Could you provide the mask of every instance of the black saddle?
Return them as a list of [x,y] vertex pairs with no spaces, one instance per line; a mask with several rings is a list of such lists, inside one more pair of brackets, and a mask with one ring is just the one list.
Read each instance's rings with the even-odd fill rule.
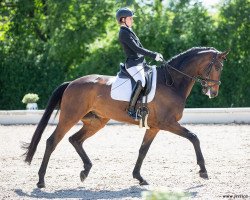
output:
[[[152,68],[151,68],[147,65],[145,65],[144,68],[145,73],[145,77],[146,83],[144,89],[143,89],[141,94],[144,96],[148,95],[150,92],[152,88],[153,75],[153,71]],[[126,78],[130,79],[132,87],[133,89],[134,87],[136,83],[136,82],[133,78],[127,71],[125,67],[125,65],[124,63],[120,63],[120,71],[118,73],[118,77],[122,78]]]

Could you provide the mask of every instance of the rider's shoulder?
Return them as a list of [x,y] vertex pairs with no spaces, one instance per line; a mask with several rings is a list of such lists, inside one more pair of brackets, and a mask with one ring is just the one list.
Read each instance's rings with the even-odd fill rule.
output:
[[129,28],[122,26],[120,28],[120,33],[126,34],[130,34],[131,32],[129,29]]
[[119,36],[122,37],[129,37],[131,35],[131,31],[127,28],[125,27],[121,27],[120,29]]

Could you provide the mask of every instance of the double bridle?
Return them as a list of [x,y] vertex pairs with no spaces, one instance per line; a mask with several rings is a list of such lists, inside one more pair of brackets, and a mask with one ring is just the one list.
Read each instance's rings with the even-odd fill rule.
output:
[[[216,85],[220,85],[221,83],[221,81],[217,81],[217,80],[210,79],[210,75],[212,70],[212,68],[218,61],[220,64],[220,66],[215,66],[216,71],[220,70],[220,72],[221,72],[223,64],[219,61],[217,59],[217,54],[216,52],[213,56],[212,60],[205,69],[204,72],[206,72],[206,74],[205,78],[200,76],[192,76],[185,73],[173,67],[167,63],[168,62],[164,60],[163,63],[164,69],[171,69],[191,79],[196,82],[200,83],[203,89],[209,89]],[[172,79],[173,81],[173,79],[169,71],[168,71]],[[213,83],[213,85],[209,85],[209,83]]]

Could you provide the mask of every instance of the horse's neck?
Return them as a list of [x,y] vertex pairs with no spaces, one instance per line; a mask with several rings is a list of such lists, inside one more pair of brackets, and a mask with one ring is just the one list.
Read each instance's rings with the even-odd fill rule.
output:
[[[160,78],[160,82],[164,84],[169,85],[172,84],[172,88],[173,86],[176,90],[176,93],[178,93],[178,95],[186,99],[189,95],[193,87],[195,82],[193,81],[189,78],[184,75],[177,72],[172,69],[169,70],[170,74],[171,72],[171,77],[170,75],[164,76],[162,74],[166,73],[165,69],[162,73],[161,71],[161,76],[158,78]],[[190,69],[189,71],[187,67],[183,72],[189,74],[190,76]],[[166,81],[169,83],[169,84],[166,83]],[[173,80],[170,80],[168,79],[172,79]],[[168,80],[167,80],[166,80],[167,77]]]
[[193,81],[190,79],[186,77],[185,78],[183,77],[178,81],[176,81],[175,86],[177,89],[178,91],[179,89],[178,93],[186,99],[187,99],[190,94],[191,91],[194,85],[194,81]]

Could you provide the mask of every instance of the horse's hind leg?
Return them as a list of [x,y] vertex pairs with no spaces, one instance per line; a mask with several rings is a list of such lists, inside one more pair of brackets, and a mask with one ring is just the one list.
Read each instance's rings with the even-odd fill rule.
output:
[[82,145],[85,140],[93,135],[102,128],[104,127],[109,120],[110,119],[99,118],[99,117],[95,115],[89,116],[92,114],[89,114],[89,115],[83,118],[82,120],[84,124],[82,128],[79,131],[69,138],[69,140],[74,147],[81,158],[83,162],[84,166],[84,170],[82,172],[81,170],[80,177],[81,181],[84,181],[87,177],[89,173],[92,166],[92,164],[90,160],[82,146]]
[[66,133],[74,124],[71,126],[65,126],[61,124],[60,121],[57,127],[53,133],[47,140],[46,144],[46,148],[42,162],[38,173],[39,177],[39,182],[37,183],[37,187],[40,188],[41,188],[45,187],[45,183],[44,178],[49,160],[52,153],[55,149],[57,145],[61,140]]
[[64,100],[66,102],[62,102],[61,109],[60,117],[59,118],[59,122],[55,130],[52,135],[48,138],[46,144],[46,148],[42,163],[38,173],[39,175],[39,181],[36,185],[40,188],[45,187],[44,177],[46,172],[47,166],[51,155],[54,150],[59,142],[60,142],[66,133],[84,116],[87,109],[86,106],[81,106],[81,107],[77,104],[73,102]]

